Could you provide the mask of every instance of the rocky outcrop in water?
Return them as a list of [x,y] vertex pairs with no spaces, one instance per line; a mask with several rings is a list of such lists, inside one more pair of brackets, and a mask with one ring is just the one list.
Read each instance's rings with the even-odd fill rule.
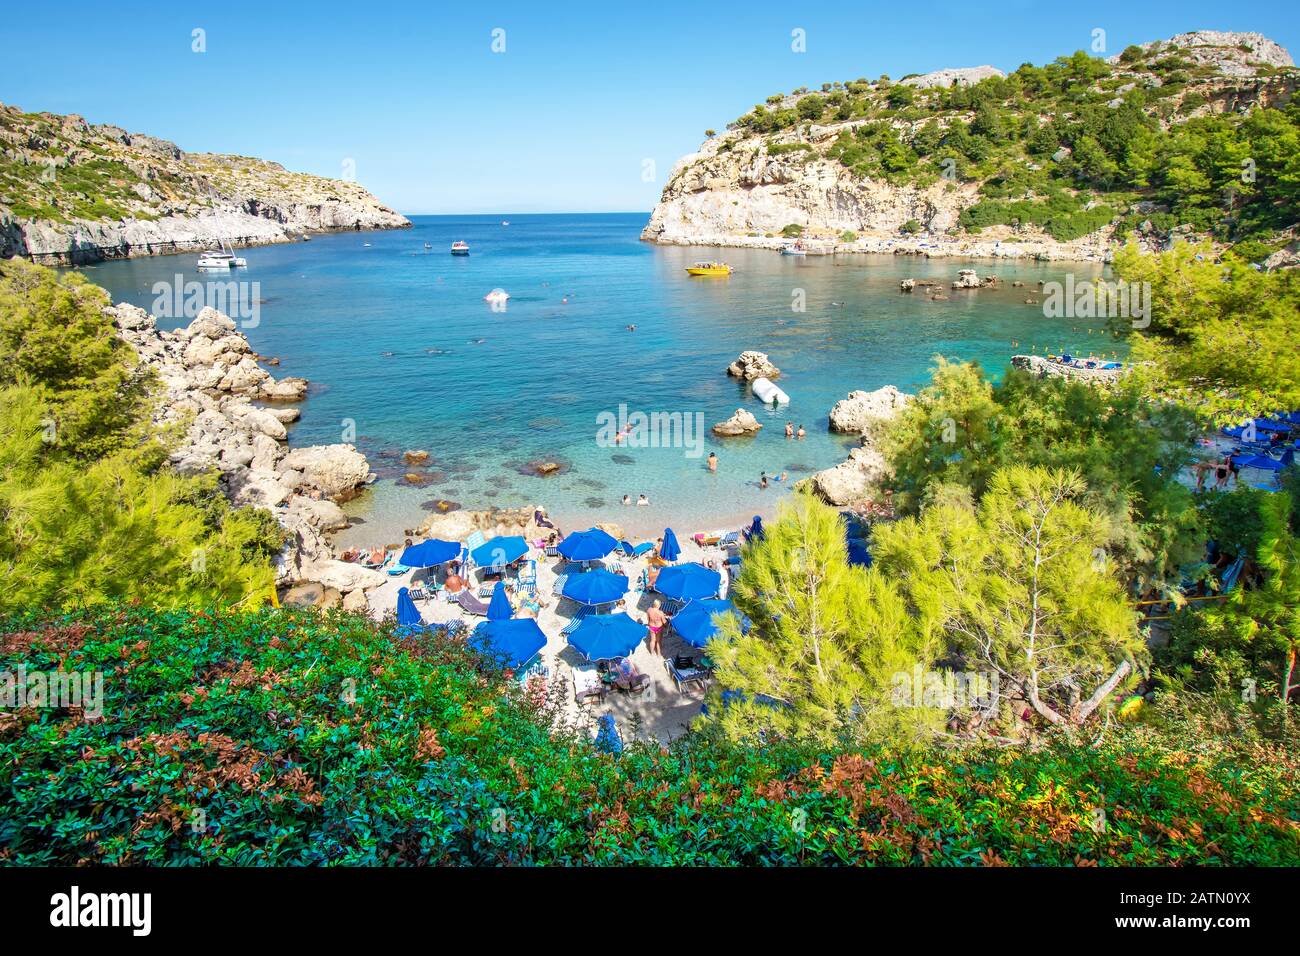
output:
[[94,125],[77,115],[30,113],[0,103],[0,157],[9,173],[0,200],[0,256],[22,255],[47,265],[65,265],[97,260],[201,250],[224,241],[236,246],[288,242],[307,232],[400,228],[411,224],[355,182],[287,171],[277,163],[247,157],[185,152],[172,143],[105,124]]
[[739,407],[732,416],[724,421],[716,424],[712,427],[713,434],[724,437],[738,437],[756,434],[763,427],[749,411]]
[[1111,384],[1119,380],[1126,369],[1083,368],[1072,366],[1067,366],[1038,355],[1013,355],[1010,361],[1011,366],[1041,378],[1062,378],[1094,384]]
[[780,376],[780,370],[769,359],[766,353],[752,350],[745,350],[727,369],[727,375],[749,382],[765,377],[771,379]]
[[161,386],[154,423],[159,430],[182,434],[170,455],[171,465],[183,475],[217,471],[222,487],[234,504],[269,509],[287,533],[287,544],[277,563],[277,584],[285,587],[312,581],[343,596],[383,583],[384,575],[336,559],[326,535],[347,525],[347,518],[334,499],[344,499],[373,479],[366,458],[349,444],[286,448],[287,425],[298,417],[297,409],[255,405],[269,396],[303,393],[296,379],[287,390],[260,366],[249,344],[232,319],[213,308],[204,308],[188,326],[172,331],[159,331],[154,316],[134,305],[122,303],[108,309],[123,339],[135,349]]

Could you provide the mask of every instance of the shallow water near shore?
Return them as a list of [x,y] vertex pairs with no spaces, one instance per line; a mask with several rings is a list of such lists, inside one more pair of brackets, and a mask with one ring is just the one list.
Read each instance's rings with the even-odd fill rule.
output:
[[[947,290],[966,260],[870,255],[789,257],[762,250],[659,247],[638,241],[646,213],[505,216],[415,216],[413,230],[314,236],[311,242],[246,249],[249,266],[231,277],[259,285],[259,321],[243,330],[257,352],[281,359],[274,376],[305,376],[313,385],[289,440],[294,446],[352,440],[368,457],[380,480],[346,508],[362,521],[338,537],[342,544],[392,541],[420,523],[439,498],[470,509],[544,504],[565,528],[612,520],[639,537],[671,525],[680,533],[732,525],[755,513],[771,515],[793,481],[843,460],[853,442],[827,431],[827,413],[848,391],[892,384],[911,392],[925,383],[934,355],[977,361],[997,373],[1016,352],[1068,350],[1080,354],[1115,350],[1096,319],[1049,319],[1025,298],[1039,298],[1037,282],[1098,275],[1090,264],[980,261],[975,267],[1004,281],[996,290]],[[190,254],[103,263],[80,270],[119,300],[153,309],[156,282],[205,281]],[[677,413],[706,434],[687,433],[688,447],[620,447],[597,441],[602,414],[618,417],[621,404],[630,413]],[[786,408],[765,407],[724,369],[745,348],[766,352],[782,372],[779,384],[793,400]],[[716,439],[707,430],[740,407],[750,410],[765,426],[754,438]],[[684,266],[707,257],[727,260],[736,270],[728,279],[690,279]],[[908,277],[940,281],[950,299],[932,303],[922,290],[901,294],[897,282]],[[506,311],[495,312],[482,296],[498,286],[511,294]],[[406,449],[425,449],[432,460],[417,470],[401,463]],[[539,477],[527,465],[543,460],[558,463],[560,473]],[[451,257],[447,249],[458,238],[470,243],[470,257]],[[783,437],[787,420],[808,429],[803,441]],[[651,504],[624,508],[621,497],[645,493]],[[761,471],[789,481],[758,488]],[[720,458],[718,472],[709,473],[704,459],[711,450]],[[424,486],[406,485],[403,474],[420,471]],[[160,320],[164,329],[188,322]]]

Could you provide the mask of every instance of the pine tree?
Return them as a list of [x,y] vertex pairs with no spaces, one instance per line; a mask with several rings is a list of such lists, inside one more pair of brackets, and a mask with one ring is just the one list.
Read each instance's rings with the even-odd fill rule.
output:
[[877,529],[872,545],[877,562],[902,591],[923,632],[941,637],[949,649],[996,672],[1000,691],[1021,693],[1041,717],[1058,726],[1076,726],[1086,721],[1128,676],[1145,648],[1136,628],[1136,619],[1104,550],[1106,534],[1104,517],[1078,503],[1086,488],[1077,472],[1011,466],[996,473],[977,508],[963,504],[957,496],[944,496],[920,515]]
[[741,572],[732,589],[732,600],[752,624],[745,634],[734,615],[723,616],[719,635],[707,647],[716,668],[715,692],[704,723],[716,725],[732,740],[785,738],[828,745],[872,739],[914,737],[937,724],[939,714],[932,707],[896,706],[890,689],[897,674],[910,674],[917,664],[928,667],[930,659],[900,597],[879,572],[848,565],[845,531],[836,511],[801,492],[784,504],[761,541],[747,546]]

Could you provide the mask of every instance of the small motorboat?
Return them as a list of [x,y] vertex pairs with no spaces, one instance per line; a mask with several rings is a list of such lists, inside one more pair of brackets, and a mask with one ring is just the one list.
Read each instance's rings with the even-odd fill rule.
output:
[[686,268],[688,275],[701,277],[714,276],[727,276],[731,274],[732,268],[725,262],[701,261],[695,263],[691,266]]
[[806,256],[806,250],[803,245],[801,239],[789,245],[784,246],[781,250],[781,255],[794,256]]
[[432,244],[428,242],[425,242],[423,246],[424,250],[431,250],[432,248]]
[[507,220],[502,220],[501,225],[504,226],[509,226],[510,222]]
[[494,288],[484,296],[484,300],[494,305],[503,304],[510,298],[509,294],[503,289],[499,288]]
[[450,249],[451,255],[465,256],[469,256],[469,247],[467,243],[461,239],[452,243]]

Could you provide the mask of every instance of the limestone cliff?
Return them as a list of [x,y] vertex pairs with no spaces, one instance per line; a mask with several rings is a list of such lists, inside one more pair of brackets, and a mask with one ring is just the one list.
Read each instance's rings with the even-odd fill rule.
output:
[[356,183],[288,171],[276,163],[246,157],[185,152],[171,142],[106,125],[90,125],[81,116],[25,112],[0,103],[0,256],[22,255],[50,265],[205,249],[221,241],[242,245],[286,242],[308,232],[406,227],[411,224]]
[[[802,90],[773,96],[676,163],[641,238],[658,243],[776,248],[799,236],[808,252],[893,252],[1102,260],[1109,257],[1118,226],[1152,249],[1174,241],[1153,191],[1119,186],[1120,163],[1075,151],[1068,143],[1091,148],[1098,138],[1116,151],[1125,148],[1125,131],[1096,136],[1107,112],[1158,137],[1190,119],[1220,113],[1236,120],[1254,107],[1284,107],[1300,84],[1288,52],[1259,34],[1201,31],[1129,49],[1108,60],[1075,53],[1043,68],[1023,67],[1010,77],[989,66],[947,70],[901,79],[825,84],[821,92]],[[984,199],[1003,207],[973,223],[970,211]],[[1004,207],[1026,203],[1041,204],[1027,216],[1010,216]]]

